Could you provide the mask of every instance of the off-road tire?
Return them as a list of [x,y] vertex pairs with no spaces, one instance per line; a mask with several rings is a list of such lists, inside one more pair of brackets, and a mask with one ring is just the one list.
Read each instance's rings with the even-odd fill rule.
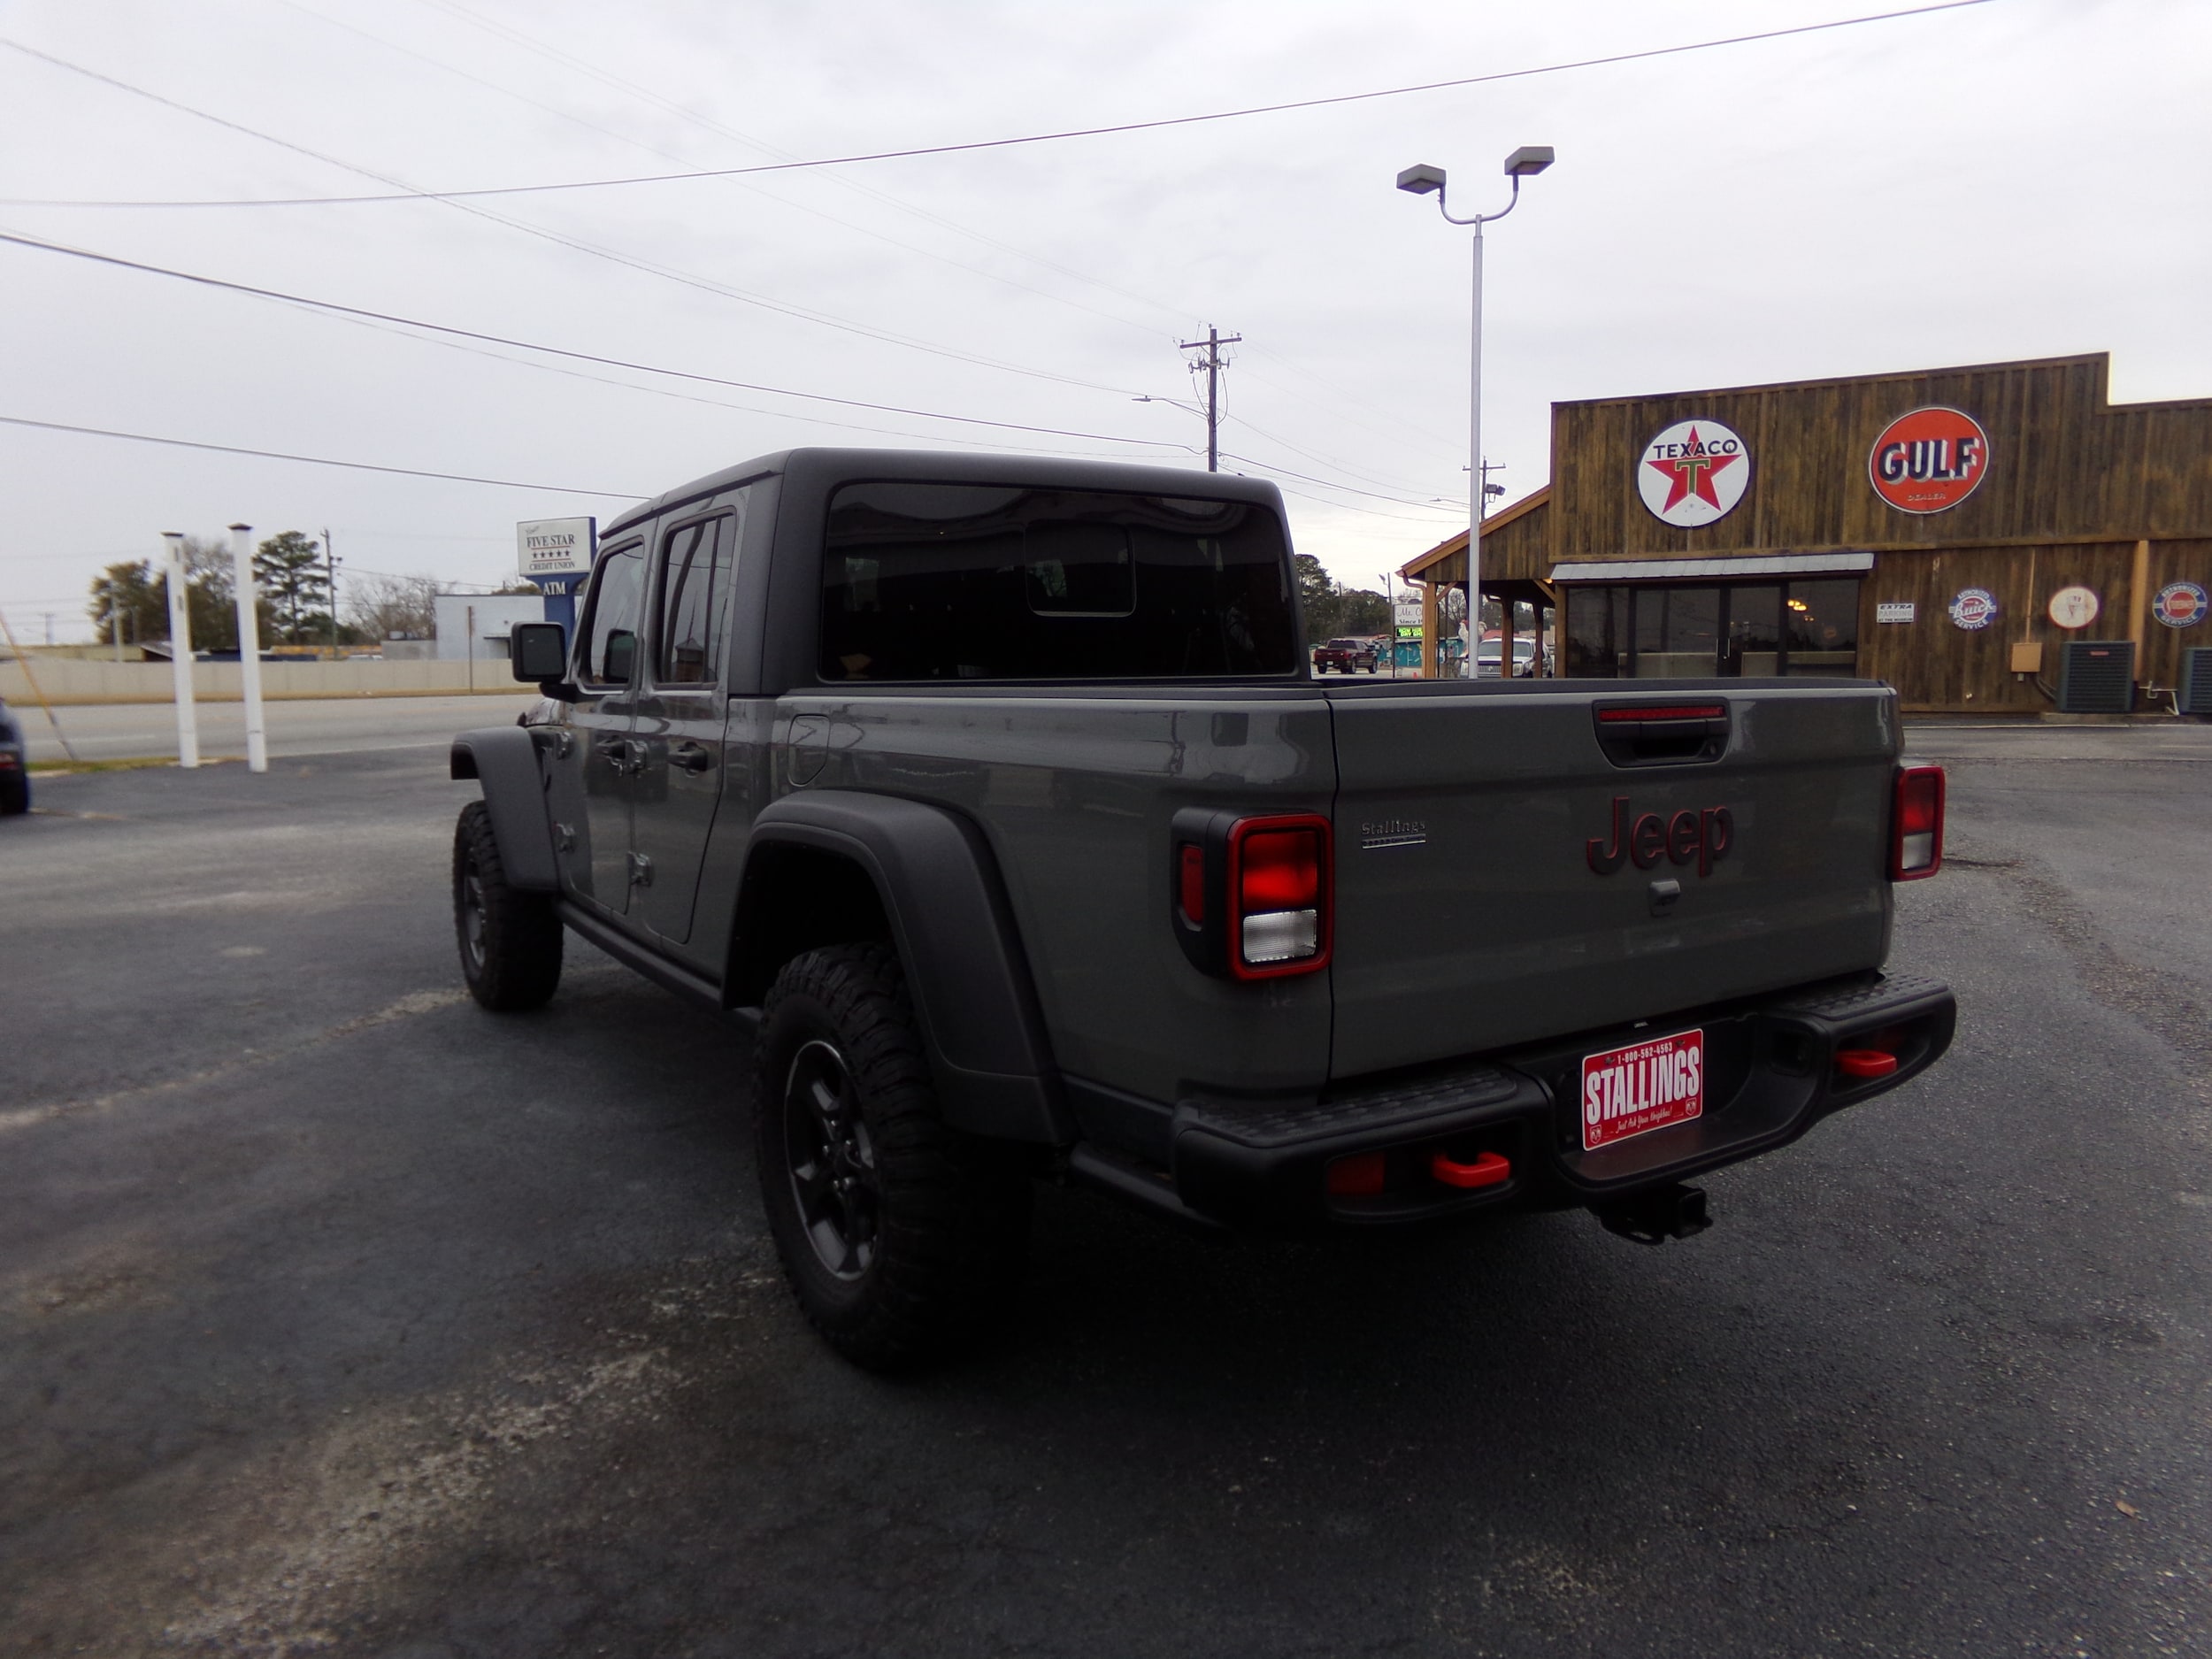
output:
[[518,891],[508,884],[485,803],[478,800],[463,808],[457,827],[453,857],[453,893],[457,940],[464,977],[475,1001],[492,1011],[520,1011],[541,1007],[557,989],[563,965],[564,932],[549,895]]
[[942,1118],[899,958],[888,944],[856,944],[814,949],[785,964],[766,998],[756,1047],[754,1102],[757,1159],[764,1209],[787,1279],[808,1320],[844,1357],[871,1370],[895,1371],[946,1354],[972,1338],[1011,1305],[1025,1262],[1030,1186],[1017,1149],[956,1133]]
[[12,769],[6,772],[0,772],[0,816],[21,815],[28,811],[31,802],[31,789],[28,776],[19,769]]

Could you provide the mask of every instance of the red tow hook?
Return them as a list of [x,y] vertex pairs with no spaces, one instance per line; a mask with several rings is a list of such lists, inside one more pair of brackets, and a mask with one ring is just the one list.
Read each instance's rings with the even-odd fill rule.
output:
[[1472,1163],[1460,1163],[1440,1152],[1432,1156],[1430,1166],[1432,1174],[1440,1183],[1464,1189],[1479,1188],[1496,1185],[1509,1179],[1512,1172],[1510,1162],[1496,1152],[1481,1152]]
[[1898,1057],[1893,1054],[1878,1049],[1858,1048],[1838,1050],[1834,1056],[1834,1067],[1848,1078],[1867,1079],[1890,1076],[1899,1068]]

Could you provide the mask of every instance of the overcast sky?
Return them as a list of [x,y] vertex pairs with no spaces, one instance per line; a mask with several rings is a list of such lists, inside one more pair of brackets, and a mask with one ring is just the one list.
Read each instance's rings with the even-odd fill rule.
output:
[[1465,524],[1468,235],[1391,184],[1414,161],[1448,168],[1458,212],[1502,206],[1502,157],[1527,142],[1559,155],[1487,243],[1486,448],[1513,498],[1545,480],[1551,401],[2110,350],[2116,400],[2211,396],[2212,7],[2188,0],[2016,0],[1655,59],[1203,125],[760,176],[440,203],[175,208],[36,205],[450,190],[748,165],[1171,117],[1516,70],[1879,12],[1878,0],[1303,4],[1245,0],[1043,5],[442,0],[19,0],[0,12],[1,49],[0,231],[401,317],[791,391],[1090,434],[1056,436],[856,410],[455,342],[7,245],[0,415],[540,485],[449,484],[0,426],[0,605],[24,640],[84,638],[86,585],[107,562],[152,552],[163,530],[332,533],[345,569],[495,584],[512,573],[515,520],[623,507],[567,489],[645,495],[749,456],[808,442],[1030,449],[1202,466],[1203,431],[1179,342],[1214,325],[1245,336],[1226,378],[1225,467],[1279,480],[1299,546],[1363,586]]

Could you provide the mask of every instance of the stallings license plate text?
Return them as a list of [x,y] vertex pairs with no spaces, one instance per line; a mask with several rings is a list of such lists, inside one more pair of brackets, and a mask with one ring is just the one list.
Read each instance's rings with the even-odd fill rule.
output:
[[1629,1138],[1700,1117],[1703,1111],[1705,1076],[1702,1029],[1654,1039],[1624,1048],[1585,1057],[1582,1071],[1582,1141],[1585,1150],[1593,1150]]

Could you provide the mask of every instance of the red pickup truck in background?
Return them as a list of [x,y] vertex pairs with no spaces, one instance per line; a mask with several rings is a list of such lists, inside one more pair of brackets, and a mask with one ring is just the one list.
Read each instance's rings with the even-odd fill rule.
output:
[[1331,639],[1314,650],[1313,669],[1317,674],[1336,672],[1349,673],[1358,672],[1377,672],[1379,656],[1375,643],[1371,641],[1351,638]]

